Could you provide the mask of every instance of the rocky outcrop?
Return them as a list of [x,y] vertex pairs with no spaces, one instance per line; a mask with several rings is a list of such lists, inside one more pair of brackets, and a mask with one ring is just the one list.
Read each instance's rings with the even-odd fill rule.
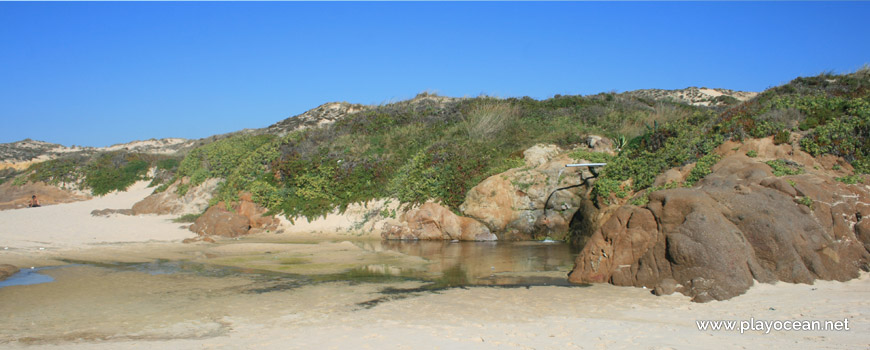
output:
[[168,187],[165,191],[153,194],[134,204],[132,208],[133,215],[150,214],[166,215],[169,214],[176,215],[197,214],[201,213],[208,208],[209,203],[221,180],[212,178],[206,180],[201,184],[191,187],[183,196],[177,193],[178,187],[189,184],[190,179],[185,177],[177,181]]
[[[462,213],[483,223],[494,233],[503,239],[516,240],[524,240],[548,237],[559,240],[565,238],[574,215],[587,199],[587,192],[593,176],[588,170],[577,168],[565,168],[566,164],[579,162],[554,145],[537,145],[523,152],[526,166],[512,169],[487,178],[468,192],[465,201],[460,207]],[[590,138],[593,151],[610,151],[610,141],[604,138]],[[588,186],[577,186],[584,183]]]
[[0,264],[0,281],[2,281],[20,271],[18,268],[12,265],[4,264]]
[[[607,282],[619,285],[652,288],[658,295],[679,291],[700,302],[727,299],[745,292],[756,281],[768,283],[779,281],[811,284],[815,279],[846,280],[857,277],[860,269],[867,269],[870,261],[870,219],[870,185],[849,185],[835,181],[825,170],[816,171],[810,166],[806,174],[778,177],[774,176],[770,167],[758,159],[735,154],[726,157],[713,167],[713,172],[692,188],[680,188],[652,192],[647,207],[623,206],[614,211],[591,236],[576,260],[575,267],[569,276],[572,282]],[[812,157],[806,158],[796,149],[790,158],[813,162]],[[870,176],[865,176],[865,183],[870,183]]]
[[18,186],[11,183],[5,183],[0,186],[0,210],[20,208],[24,208],[28,206],[33,195],[36,195],[41,205],[48,205],[86,200],[91,197],[78,192],[66,190],[40,182],[35,183],[28,183]]
[[194,232],[202,236],[212,235],[228,237],[235,237],[265,230],[273,230],[277,228],[278,220],[272,216],[263,215],[268,211],[253,202],[250,193],[243,193],[240,197],[240,199],[231,210],[228,210],[225,203],[221,202],[216,205],[211,207],[190,226],[189,230]]
[[410,240],[452,240],[475,241],[490,241],[497,240],[496,235],[492,234],[486,226],[473,219],[456,215],[446,208],[436,203],[424,203],[420,208],[412,209],[405,213],[398,224],[385,224],[382,234],[382,238],[387,239]]

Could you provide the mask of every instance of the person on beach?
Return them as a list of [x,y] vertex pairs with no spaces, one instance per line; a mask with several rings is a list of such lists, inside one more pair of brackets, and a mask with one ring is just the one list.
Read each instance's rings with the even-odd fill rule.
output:
[[29,207],[39,207],[41,206],[38,199],[36,195],[33,195],[29,205]]

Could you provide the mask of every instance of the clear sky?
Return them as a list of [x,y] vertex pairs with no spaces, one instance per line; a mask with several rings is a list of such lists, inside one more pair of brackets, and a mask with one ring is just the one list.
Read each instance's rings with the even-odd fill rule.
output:
[[142,139],[170,137],[197,138],[249,128],[264,127],[330,101],[375,104],[409,98],[424,90],[450,96],[550,97],[556,94],[583,94],[651,88],[717,87],[758,91],[822,71],[851,72],[870,62],[870,3],[703,2],[637,3],[416,2],[348,3],[255,2],[0,3],[0,143],[30,138],[68,145],[102,146]]

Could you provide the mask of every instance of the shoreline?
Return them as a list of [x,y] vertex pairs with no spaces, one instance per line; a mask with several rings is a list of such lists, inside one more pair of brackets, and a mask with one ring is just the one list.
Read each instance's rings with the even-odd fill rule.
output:
[[[180,242],[196,235],[170,220],[172,215],[91,217],[91,209],[127,208],[152,190],[140,185],[126,192],[68,204],[0,212],[4,232],[0,241],[0,262],[22,267],[68,265],[65,269],[46,270],[56,281],[42,285],[0,287],[0,318],[11,327],[0,331],[0,348],[45,349],[137,349],[156,346],[167,349],[308,349],[372,348],[395,349],[417,348],[482,349],[630,349],[641,347],[656,349],[720,349],[724,343],[736,347],[789,347],[867,349],[870,339],[870,273],[846,282],[816,280],[814,285],[782,283],[764,284],[756,282],[748,292],[729,300],[697,304],[684,295],[654,296],[646,289],[597,284],[586,287],[534,286],[518,288],[473,286],[413,292],[394,297],[384,293],[387,288],[417,288],[421,282],[403,281],[358,284],[341,280],[259,292],[263,282],[247,274],[220,277],[106,269],[87,265],[71,266],[70,261],[149,263],[160,259],[209,263],[216,257],[233,266],[230,258],[269,251],[282,257],[309,256],[321,270],[302,269],[306,273],[333,273],[342,271],[350,260],[356,265],[387,260],[428,265],[422,258],[398,252],[360,247],[376,240],[339,234],[261,233],[241,239],[220,239],[217,244]],[[698,330],[696,320],[849,320],[850,331],[796,331],[750,332]],[[366,303],[379,298],[387,298],[368,307]],[[10,227],[23,229],[8,235]]]
[[[395,349],[417,348],[468,349],[632,349],[640,346],[653,349],[720,349],[725,344],[739,348],[781,348],[785,347],[816,348],[865,349],[870,339],[870,301],[863,297],[870,291],[870,275],[864,273],[860,278],[847,282],[821,281],[815,285],[758,285],[747,293],[731,300],[697,304],[680,295],[657,297],[642,289],[597,284],[586,288],[546,287],[512,288],[471,287],[424,293],[380,303],[370,308],[351,306],[367,298],[372,289],[356,295],[346,293],[349,286],[339,283],[322,288],[304,288],[295,293],[296,303],[286,299],[286,293],[267,296],[256,302],[233,299],[238,305],[229,309],[208,310],[194,317],[181,312],[164,322],[137,332],[106,335],[71,332],[66,337],[32,338],[22,342],[0,343],[3,347],[34,349],[136,349],[155,346],[167,349],[307,349],[372,348]],[[850,331],[748,331],[699,331],[695,322],[703,320],[849,320]]]

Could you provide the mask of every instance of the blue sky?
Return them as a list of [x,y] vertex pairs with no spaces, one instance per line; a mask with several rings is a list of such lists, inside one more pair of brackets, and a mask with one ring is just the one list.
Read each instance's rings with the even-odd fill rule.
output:
[[635,3],[418,2],[346,3],[255,2],[0,3],[0,143],[30,138],[69,145],[103,146],[140,139],[171,137],[197,138],[249,128],[263,127],[331,101],[373,104],[406,99],[426,90],[449,96],[476,96],[482,93],[501,97],[528,96],[540,99],[559,94],[583,94],[651,88],[717,87],[758,91],[822,71],[850,72],[870,62],[870,25],[870,3],[703,2]]

